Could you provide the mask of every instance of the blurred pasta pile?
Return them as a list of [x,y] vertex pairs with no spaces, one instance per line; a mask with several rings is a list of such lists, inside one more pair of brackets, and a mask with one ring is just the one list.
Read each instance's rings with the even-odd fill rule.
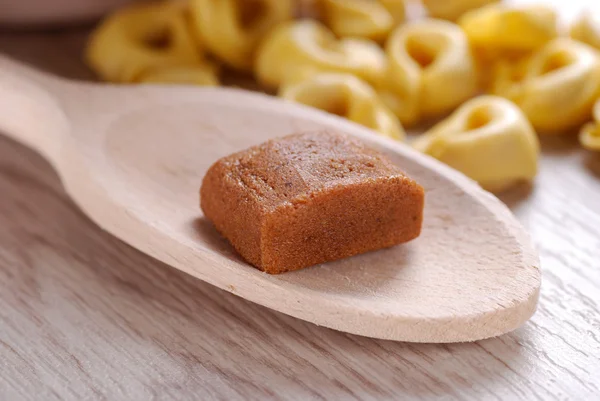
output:
[[[580,130],[580,143],[587,148],[600,151],[600,17],[586,12],[565,33],[560,29],[556,11],[545,6],[516,6],[504,4],[497,0],[421,0],[428,16],[407,20],[404,0],[173,0],[136,4],[116,12],[104,20],[91,35],[86,52],[87,63],[103,80],[119,83],[145,83],[219,85],[222,69],[231,69],[252,75],[265,90],[274,91],[282,98],[312,106],[343,117],[368,127],[381,135],[401,141],[405,139],[404,129],[432,119],[442,119],[412,143],[414,147],[461,171],[491,191],[501,191],[519,181],[531,180],[536,176],[539,147],[537,135],[552,135]],[[406,0],[412,6],[416,0]]]

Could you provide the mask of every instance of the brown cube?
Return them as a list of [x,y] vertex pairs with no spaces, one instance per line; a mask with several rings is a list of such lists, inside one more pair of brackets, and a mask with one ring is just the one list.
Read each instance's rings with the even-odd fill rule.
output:
[[382,154],[363,145],[359,140],[330,132],[310,132],[278,138],[221,159],[211,166],[204,178],[201,189],[201,208],[217,229],[247,261],[267,273],[276,274],[395,245],[414,239],[420,234],[424,202],[424,189],[405,175]]

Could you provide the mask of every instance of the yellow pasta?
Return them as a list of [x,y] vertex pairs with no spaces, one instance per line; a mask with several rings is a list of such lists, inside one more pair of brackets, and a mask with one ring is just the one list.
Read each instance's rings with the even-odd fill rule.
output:
[[379,90],[383,99],[405,125],[413,124],[424,118],[437,116],[450,111],[472,96],[477,90],[477,73],[467,39],[461,29],[455,24],[440,20],[423,20],[402,25],[393,32],[386,45],[386,53],[388,57],[388,70],[384,81]]
[[169,67],[201,64],[202,60],[201,54],[190,33],[186,20],[186,7],[177,1],[134,5],[120,10],[110,16],[93,32],[86,50],[86,59],[90,67],[104,80],[116,82],[135,82],[145,73],[153,69]]
[[519,105],[537,130],[541,133],[564,133],[579,126],[589,119],[592,107],[600,91],[600,58],[598,52],[586,45],[567,38],[560,38],[554,40],[535,53],[527,63],[523,77],[505,85],[496,85],[495,93],[507,97]]
[[305,70],[328,72],[340,72],[354,74],[370,83],[378,82],[384,74],[386,62],[384,53],[374,42],[360,39],[345,39],[339,40],[323,25],[315,21],[306,20],[282,24],[273,30],[265,39],[259,48],[257,54],[255,68],[255,75],[259,82],[265,86],[273,88],[279,87],[284,81]]
[[558,36],[557,17],[556,12],[551,8],[537,5],[527,6],[513,6],[505,4],[493,4],[468,12],[459,20],[459,24],[466,33],[471,43],[476,50],[478,55],[487,60],[500,57],[531,52],[539,48],[549,41]]
[[445,19],[455,21],[468,11],[493,3],[499,2],[501,0],[423,0],[423,4],[431,17]]
[[251,70],[252,66],[254,53],[259,42],[271,28],[284,21],[290,20],[293,15],[293,0],[191,0],[192,21],[197,34],[208,49],[231,67],[241,70]]
[[317,73],[306,79],[284,86],[280,91],[280,96],[285,99],[308,105],[343,117],[370,128],[387,137],[401,141],[405,136],[402,126],[396,117],[381,101],[370,85],[353,75],[341,73]]
[[404,7],[404,0],[383,0],[379,1],[369,0],[324,0],[325,15],[327,23],[333,32],[340,37],[360,37],[380,41],[385,39],[394,26],[403,21],[405,16]]
[[502,59],[493,64],[488,70],[489,80],[489,90],[491,93],[498,94],[510,99],[514,99],[518,96],[520,89],[519,83],[522,82],[526,74],[530,59],[530,57],[523,57],[515,60],[507,59]]
[[594,122],[586,124],[581,130],[579,136],[579,140],[583,147],[592,150],[600,151],[600,100],[597,100],[594,107],[593,112]]
[[141,75],[138,81],[142,83],[177,84],[207,86],[218,86],[219,82],[217,74],[217,70],[214,66],[206,65],[201,66],[182,66],[170,67],[162,69],[155,69]]
[[531,125],[518,107],[506,99],[493,96],[481,96],[465,103],[449,117],[436,125],[413,143],[415,148],[438,159],[475,180],[485,189],[495,192],[499,192],[520,181],[528,181],[533,179],[537,172],[537,163],[539,155],[539,142]]
[[600,49],[600,13],[596,12],[596,13],[590,11],[582,14],[575,22],[572,26],[570,32],[570,36],[574,39],[587,44],[596,48],[596,49]]

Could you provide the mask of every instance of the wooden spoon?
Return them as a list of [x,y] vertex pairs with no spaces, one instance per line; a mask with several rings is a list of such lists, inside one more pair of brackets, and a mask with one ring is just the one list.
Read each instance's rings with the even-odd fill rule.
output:
[[[372,337],[417,342],[449,342],[470,341],[498,335],[517,328],[535,312],[540,287],[539,261],[526,233],[504,205],[465,176],[399,143],[385,139],[362,127],[332,115],[261,94],[223,88],[148,86],[110,86],[66,81],[31,69],[0,56],[0,130],[42,154],[56,168],[69,195],[96,224],[144,253],[236,295],[284,313],[334,329]],[[407,244],[277,276],[267,275],[246,264],[216,232],[199,209],[198,191],[205,171],[218,158],[277,136],[324,127],[355,135],[386,154],[426,189],[425,221],[421,237]]]

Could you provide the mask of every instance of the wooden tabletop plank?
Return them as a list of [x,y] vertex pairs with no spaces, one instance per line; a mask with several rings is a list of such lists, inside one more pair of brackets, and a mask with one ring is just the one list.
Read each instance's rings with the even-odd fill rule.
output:
[[[548,399],[593,399],[600,391],[600,155],[582,150],[574,137],[544,139],[540,173],[533,187],[519,187],[501,196],[530,231],[540,251],[544,274],[539,310],[529,323],[509,335],[474,343],[443,345],[398,343],[354,336],[319,327],[252,304],[151,259],[100,230],[68,199],[56,175],[47,163],[31,151],[0,136],[0,400],[155,399],[459,399],[463,400]],[[90,80],[92,75],[79,60],[87,30],[73,29],[61,32],[31,33],[0,33],[0,51],[63,76]]]

